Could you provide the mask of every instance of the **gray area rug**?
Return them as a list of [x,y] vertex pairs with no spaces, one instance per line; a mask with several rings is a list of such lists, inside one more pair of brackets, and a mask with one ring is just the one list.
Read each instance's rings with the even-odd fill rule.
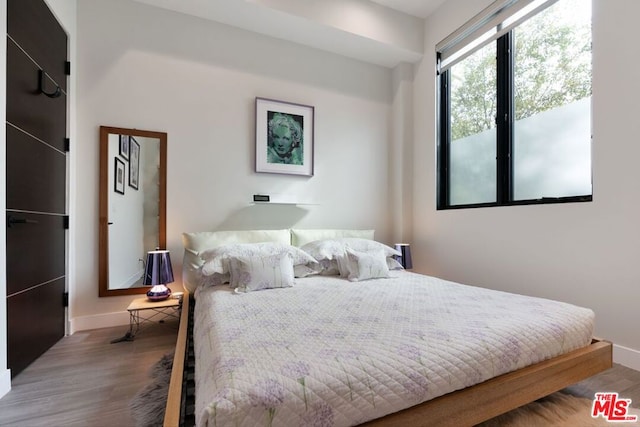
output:
[[[478,427],[594,427],[613,425],[600,417],[596,419],[591,417],[592,400],[558,392],[544,398],[526,405],[480,424]],[[162,426],[164,415],[173,359],[173,352],[163,356],[150,370],[151,382],[139,391],[129,404],[136,427],[157,427]],[[613,423],[621,427],[634,426],[640,426],[640,422],[630,423]],[[630,413],[640,416],[640,410],[634,409]]]
[[174,354],[172,352],[165,355],[150,368],[149,375],[151,379],[149,383],[136,394],[129,404],[129,407],[136,427],[160,427],[163,423]]

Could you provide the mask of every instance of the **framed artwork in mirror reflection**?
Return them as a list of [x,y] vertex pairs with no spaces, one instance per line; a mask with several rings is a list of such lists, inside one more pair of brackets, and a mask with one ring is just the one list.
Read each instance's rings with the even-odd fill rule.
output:
[[119,135],[119,155],[126,160],[130,159],[129,158],[130,144],[130,136],[128,135]]
[[129,165],[129,186],[137,190],[139,186],[139,176],[140,154],[140,146],[136,140],[132,137],[130,138]]
[[115,156],[114,179],[114,190],[116,193],[123,194],[125,193],[125,163],[121,160]]

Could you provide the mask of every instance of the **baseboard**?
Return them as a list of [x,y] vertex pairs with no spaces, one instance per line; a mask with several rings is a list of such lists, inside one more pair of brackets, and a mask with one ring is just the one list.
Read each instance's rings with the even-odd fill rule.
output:
[[126,310],[121,312],[116,312],[84,316],[80,316],[70,319],[70,334],[80,331],[125,325],[129,326],[129,314]]
[[1,398],[8,393],[11,389],[11,379],[10,370],[6,369],[2,372],[0,372],[0,398]]
[[623,365],[632,369],[640,371],[640,351],[619,345],[613,344],[613,362]]

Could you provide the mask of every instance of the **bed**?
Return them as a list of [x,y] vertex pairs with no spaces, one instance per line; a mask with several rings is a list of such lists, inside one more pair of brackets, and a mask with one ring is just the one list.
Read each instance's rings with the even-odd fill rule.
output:
[[[226,284],[191,287],[198,298],[184,301],[179,341],[188,335],[191,320],[195,345],[192,350],[177,347],[165,425],[181,425],[180,412],[185,413],[184,388],[195,389],[194,423],[205,425],[473,425],[558,390],[611,367],[611,344],[593,339],[593,311],[573,305],[463,285],[392,268],[384,278],[354,277],[315,274],[295,278],[294,286],[240,293]],[[206,250],[239,242],[271,242],[305,248],[312,242],[340,240],[373,240],[372,230],[272,230],[243,232],[191,233],[185,235],[184,283],[203,283],[200,274],[211,262],[201,259]],[[194,384],[185,388],[185,355],[190,352],[196,358]],[[371,269],[368,251],[348,250],[352,258]],[[390,252],[380,255],[391,267]],[[257,259],[254,253],[244,261]]]

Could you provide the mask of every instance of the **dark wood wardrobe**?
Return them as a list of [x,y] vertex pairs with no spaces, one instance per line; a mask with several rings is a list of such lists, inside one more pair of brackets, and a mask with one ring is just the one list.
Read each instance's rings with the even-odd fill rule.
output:
[[67,35],[43,0],[7,0],[7,92],[6,153],[7,169],[6,208],[8,364],[14,377],[60,339],[65,334],[66,280],[66,246],[68,224],[67,207],[67,155],[69,143],[67,137],[67,78],[70,66],[67,61]]

